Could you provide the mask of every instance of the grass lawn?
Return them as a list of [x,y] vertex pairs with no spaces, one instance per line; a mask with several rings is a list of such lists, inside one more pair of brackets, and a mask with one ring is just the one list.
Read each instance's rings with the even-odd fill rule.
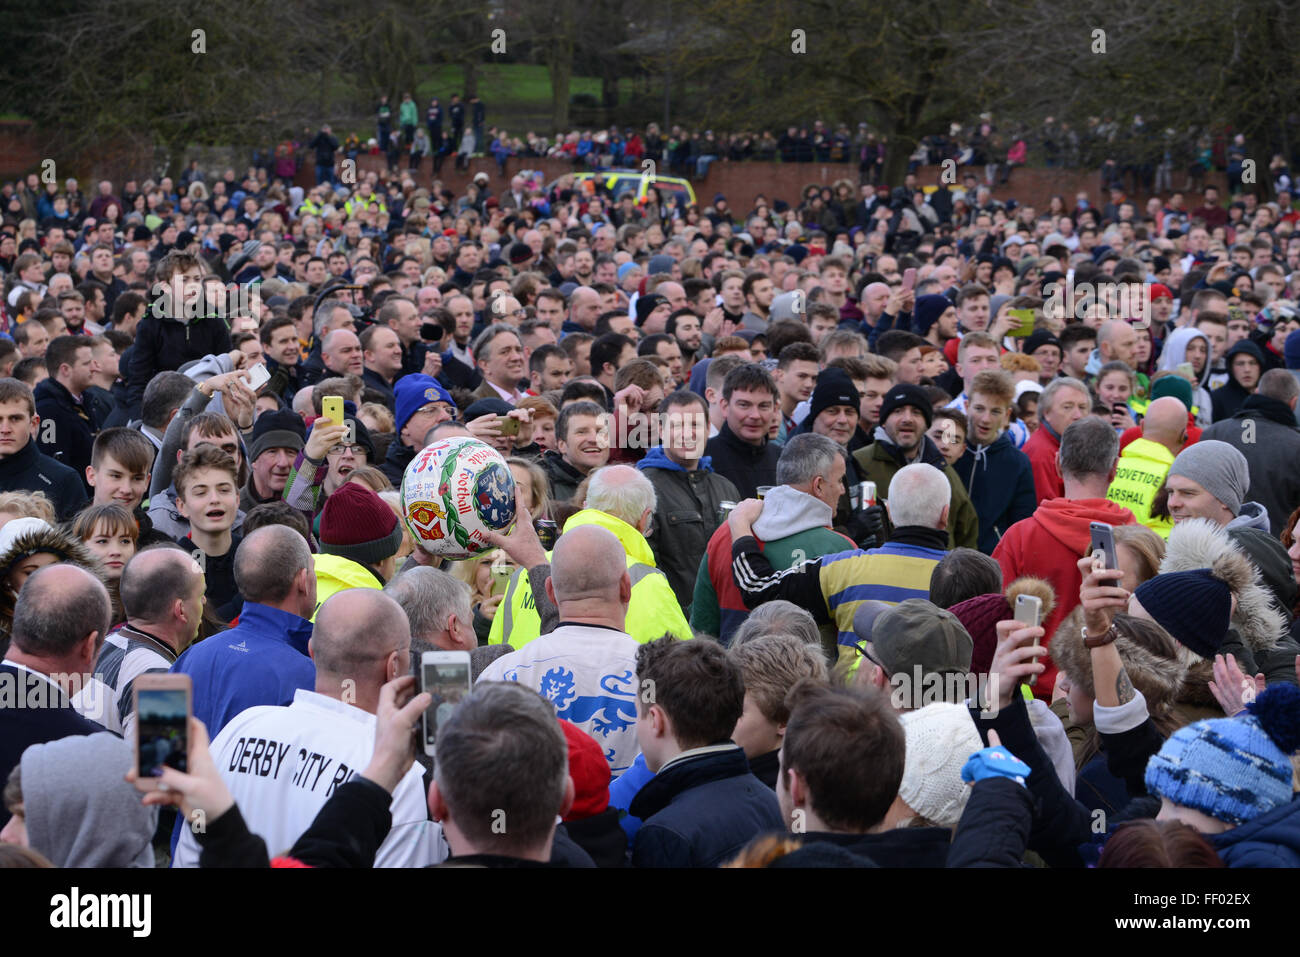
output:
[[[551,85],[545,66],[522,64],[486,64],[479,67],[478,78],[479,95],[485,105],[488,125],[498,125],[521,135],[531,129],[544,134],[549,132],[551,113]],[[421,70],[422,79],[417,89],[416,98],[422,109],[435,94],[445,107],[452,92],[463,92],[463,72],[457,64],[443,64]],[[573,76],[570,85],[570,95],[587,94],[599,98],[601,87],[599,78]],[[621,85],[625,97],[631,81],[625,79]]]

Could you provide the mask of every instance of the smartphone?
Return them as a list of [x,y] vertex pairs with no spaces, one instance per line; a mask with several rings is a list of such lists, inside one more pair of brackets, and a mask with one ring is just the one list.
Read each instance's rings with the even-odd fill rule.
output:
[[517,436],[519,432],[521,422],[518,418],[508,417],[503,417],[500,422],[500,434],[504,436]]
[[[549,519],[533,519],[533,528],[537,533],[537,541],[541,542],[543,549],[549,551],[555,547],[555,540],[560,537],[560,527]],[[736,502],[731,502],[732,507],[736,508]],[[728,505],[724,501],[722,505]]]
[[248,374],[247,379],[250,390],[256,392],[262,388],[270,379],[270,374],[265,365],[260,363],[247,370]]
[[434,755],[438,730],[454,711],[457,704],[471,692],[471,673],[469,651],[434,651],[421,654],[420,689],[430,693],[433,700],[422,716],[422,731],[425,754]]
[[164,767],[170,767],[182,772],[188,772],[188,721],[192,714],[192,685],[188,674],[141,674],[134,683],[133,690],[136,719],[135,730],[135,745],[137,776],[135,787],[142,791],[157,790]]
[[515,569],[509,565],[491,566],[492,584],[490,595],[504,595],[507,590],[510,579]]
[[[1014,619],[1021,624],[1031,627],[1038,627],[1041,623],[1041,599],[1035,596],[1021,594],[1016,597],[1014,609]],[[1038,675],[1030,675],[1026,682],[1031,686],[1035,686]],[[1036,638],[1033,645],[1037,645]]]
[[1182,362],[1177,364],[1176,369],[1179,375],[1189,379],[1193,378],[1194,374],[1194,370],[1192,364],[1189,362]]
[[1092,522],[1090,526],[1091,543],[1090,548],[1090,554],[1095,554],[1100,550],[1103,555],[1105,569],[1118,569],[1112,526],[1106,523]]
[[322,400],[322,416],[332,421],[338,425],[344,425],[344,412],[343,407],[344,401],[341,396],[325,396]]
[[914,288],[917,274],[916,268],[907,268],[903,273],[901,288],[904,291],[910,291]]
[[1008,315],[1014,318],[1018,322],[1006,333],[1012,337],[1024,338],[1033,334],[1035,325],[1035,309],[1029,308],[1025,309],[1014,309],[1008,310]]

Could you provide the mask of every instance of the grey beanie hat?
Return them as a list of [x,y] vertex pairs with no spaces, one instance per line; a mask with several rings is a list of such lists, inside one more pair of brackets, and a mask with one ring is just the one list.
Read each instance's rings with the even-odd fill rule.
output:
[[1250,482],[1248,463],[1243,453],[1228,443],[1219,440],[1203,439],[1183,450],[1175,459],[1167,476],[1184,476],[1197,483],[1229,509],[1234,516],[1239,513]]

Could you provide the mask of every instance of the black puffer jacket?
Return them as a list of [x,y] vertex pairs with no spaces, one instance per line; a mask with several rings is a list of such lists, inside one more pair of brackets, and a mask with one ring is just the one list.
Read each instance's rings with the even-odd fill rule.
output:
[[152,308],[139,323],[131,352],[130,364],[126,378],[128,397],[133,417],[137,416],[144,391],[150,381],[158,372],[178,370],[184,363],[211,355],[218,355],[231,351],[230,333],[226,321],[219,317],[194,318],[188,321],[156,316]]

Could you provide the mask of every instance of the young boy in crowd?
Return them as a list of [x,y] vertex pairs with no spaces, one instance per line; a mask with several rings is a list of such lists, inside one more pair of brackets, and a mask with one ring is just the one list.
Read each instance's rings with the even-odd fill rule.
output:
[[775,792],[779,765],[779,754],[789,716],[785,700],[790,691],[801,679],[808,678],[824,683],[828,680],[827,667],[821,650],[791,635],[769,634],[730,647],[729,657],[742,673],[745,691],[742,715],[730,738],[743,748],[752,773]]
[[720,645],[711,641],[683,641],[667,636],[641,646],[637,655],[638,700],[637,739],[653,777],[633,798],[629,813],[644,820],[633,845],[633,867],[715,867],[733,857],[748,841],[762,832],[784,828],[776,795],[751,773],[743,750],[730,738],[743,713],[745,690],[741,672]]
[[207,604],[222,620],[229,621],[236,617],[242,603],[234,577],[234,560],[240,537],[232,532],[238,505],[237,467],[232,456],[213,445],[202,444],[184,454],[174,473],[178,509],[190,524],[189,535],[181,541],[205,570]]

